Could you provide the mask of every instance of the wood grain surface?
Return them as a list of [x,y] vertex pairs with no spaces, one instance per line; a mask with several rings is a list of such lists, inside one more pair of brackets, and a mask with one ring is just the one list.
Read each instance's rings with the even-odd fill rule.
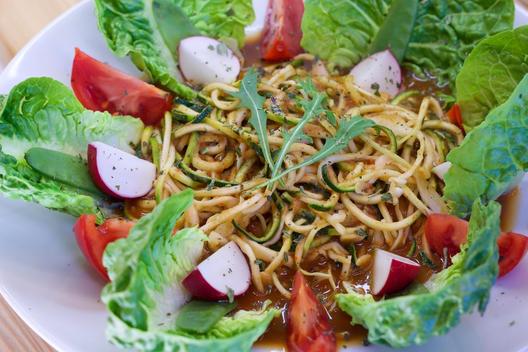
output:
[[[58,15],[77,3],[80,0],[0,0],[0,68],[24,46],[29,40]],[[49,352],[54,351],[24,323],[12,310],[0,295],[0,352]],[[528,7],[528,0],[520,0],[518,1]]]

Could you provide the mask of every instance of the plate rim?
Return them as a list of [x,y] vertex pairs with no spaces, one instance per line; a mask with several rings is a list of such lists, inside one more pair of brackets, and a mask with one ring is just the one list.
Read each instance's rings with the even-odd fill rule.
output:
[[[48,330],[43,324],[39,323],[29,311],[23,307],[23,303],[19,301],[13,296],[0,278],[0,296],[2,296],[11,310],[15,312],[18,317],[26,324],[25,328],[29,328],[54,350],[58,352],[67,351],[72,351],[72,347],[56,334]],[[14,69],[33,47],[37,43],[54,27],[59,23],[84,7],[89,5],[94,0],[80,0],[79,2],[55,18],[49,23],[26,43],[7,64],[0,73],[0,81],[4,80]],[[522,18],[528,20],[528,8],[520,4],[515,0],[514,3],[515,7],[515,11],[520,13]],[[526,345],[522,351],[528,352],[528,339]]]

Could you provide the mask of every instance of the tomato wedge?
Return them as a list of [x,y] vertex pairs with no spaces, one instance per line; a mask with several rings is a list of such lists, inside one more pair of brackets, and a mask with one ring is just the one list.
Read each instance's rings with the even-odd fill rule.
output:
[[287,348],[289,352],[332,352],[337,351],[337,344],[335,334],[331,326],[327,313],[322,305],[318,300],[301,272],[299,270],[294,278],[291,301],[288,308],[287,323],[288,335]]
[[102,262],[103,253],[108,244],[121,238],[127,237],[130,230],[136,223],[121,219],[110,219],[105,221],[101,226],[97,227],[95,214],[90,215],[81,215],[75,224],[73,229],[75,234],[78,245],[87,260],[98,273],[106,280],[110,281],[106,270]]
[[300,43],[302,36],[301,24],[304,11],[304,4],[303,0],[270,0],[268,6],[264,28],[261,43],[261,55],[264,60],[275,61],[289,60],[301,52],[302,50]]
[[[467,241],[468,226],[468,222],[451,215],[441,214],[432,214],[427,217],[425,228],[425,232],[426,238],[432,250],[441,256],[444,256],[444,248],[446,248],[450,257],[456,254],[460,251],[460,246]],[[518,234],[511,232],[506,233],[501,233],[497,241],[499,249],[499,277],[504,276],[516,267],[528,251],[528,237],[523,235]]]
[[464,131],[462,116],[461,109],[459,105],[460,104],[454,104],[447,113],[450,122],[454,124]]
[[504,276],[515,268],[522,259],[528,250],[528,237],[512,232],[504,233],[498,238],[499,256],[499,277]]
[[146,125],[153,125],[159,122],[166,111],[171,110],[172,98],[170,94],[158,88],[139,79],[121,72],[93,58],[76,48],[72,70],[71,85],[76,96],[85,108],[96,111],[107,111],[113,114],[130,115],[140,118]]
[[427,217],[425,225],[425,234],[428,242],[432,250],[441,256],[444,256],[444,248],[447,248],[448,255],[453,256],[460,251],[460,247],[467,239],[468,225],[467,221],[463,220],[451,215],[443,214],[432,214]]

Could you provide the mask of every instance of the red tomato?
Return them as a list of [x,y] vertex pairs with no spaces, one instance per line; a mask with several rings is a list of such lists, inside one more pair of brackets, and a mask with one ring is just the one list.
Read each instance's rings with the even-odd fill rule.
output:
[[337,346],[335,334],[330,324],[327,313],[322,305],[317,299],[313,291],[309,286],[302,273],[299,271],[295,274],[293,286],[291,301],[288,308],[287,323],[288,335],[287,348],[289,352],[332,352],[337,351]]
[[467,241],[468,222],[455,216],[444,214],[432,214],[427,217],[425,225],[425,234],[428,242],[432,250],[441,256],[443,256],[444,248],[447,248],[449,256],[453,256],[460,251],[460,245]]
[[502,233],[498,239],[499,255],[499,277],[506,275],[508,273],[515,268],[522,259],[528,250],[528,237],[511,232],[507,233]]
[[137,78],[125,74],[93,58],[76,48],[72,71],[71,85],[76,96],[85,108],[96,111],[108,111],[113,114],[130,115],[140,118],[145,124],[152,125],[158,123],[166,111],[171,110],[172,98],[170,94]]
[[[453,256],[460,251],[460,246],[467,241],[468,222],[451,215],[441,214],[432,214],[427,217],[425,228],[425,232],[426,238],[432,250],[443,257],[444,248],[447,248],[449,256]],[[506,233],[501,233],[497,241],[499,249],[499,277],[504,276],[516,267],[522,259],[528,250],[528,237],[511,232]]]
[[261,42],[261,55],[264,60],[277,61],[288,60],[299,54],[302,50],[300,43],[302,36],[301,24],[304,11],[304,4],[303,0],[270,0],[268,6],[266,15],[266,19]]
[[464,131],[463,124],[462,115],[460,107],[458,104],[454,104],[448,112],[447,114],[451,123],[455,124],[457,126],[463,131]]
[[75,224],[73,229],[75,234],[78,245],[87,260],[99,273],[103,278],[109,281],[107,272],[102,262],[103,253],[108,244],[121,238],[127,237],[130,230],[134,225],[134,222],[121,219],[110,219],[105,221],[101,226],[97,227],[95,215],[81,215]]

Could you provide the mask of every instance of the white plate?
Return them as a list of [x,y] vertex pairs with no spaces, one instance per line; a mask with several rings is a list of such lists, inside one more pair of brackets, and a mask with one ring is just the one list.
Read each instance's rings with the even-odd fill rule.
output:
[[[115,352],[119,350],[106,342],[104,334],[106,317],[105,307],[99,302],[99,293],[103,284],[86,264],[78,249],[72,232],[73,218],[31,204],[0,198],[0,292],[25,322],[58,351],[65,352],[80,351]],[[0,93],[7,93],[13,85],[30,76],[49,76],[68,84],[74,47],[78,46],[90,54],[132,74],[139,74],[127,59],[117,59],[107,48],[102,36],[97,30],[92,2],[85,1],[55,21],[21,51],[0,76]],[[528,335],[525,330],[528,325],[528,257],[519,268],[505,278],[498,281],[493,290],[492,297],[484,318],[478,315],[466,316],[458,327],[445,336],[433,339],[424,346],[411,348],[404,351],[426,350],[431,352],[450,351],[528,351]],[[528,209],[528,179],[524,179],[523,196],[520,209]],[[361,351],[378,352],[392,350],[384,347],[371,346],[367,348],[355,347],[349,351]],[[528,217],[519,220],[516,230],[522,233],[528,233]],[[528,23],[528,14],[524,11],[517,11],[516,24]],[[255,0],[261,19],[266,0]]]

